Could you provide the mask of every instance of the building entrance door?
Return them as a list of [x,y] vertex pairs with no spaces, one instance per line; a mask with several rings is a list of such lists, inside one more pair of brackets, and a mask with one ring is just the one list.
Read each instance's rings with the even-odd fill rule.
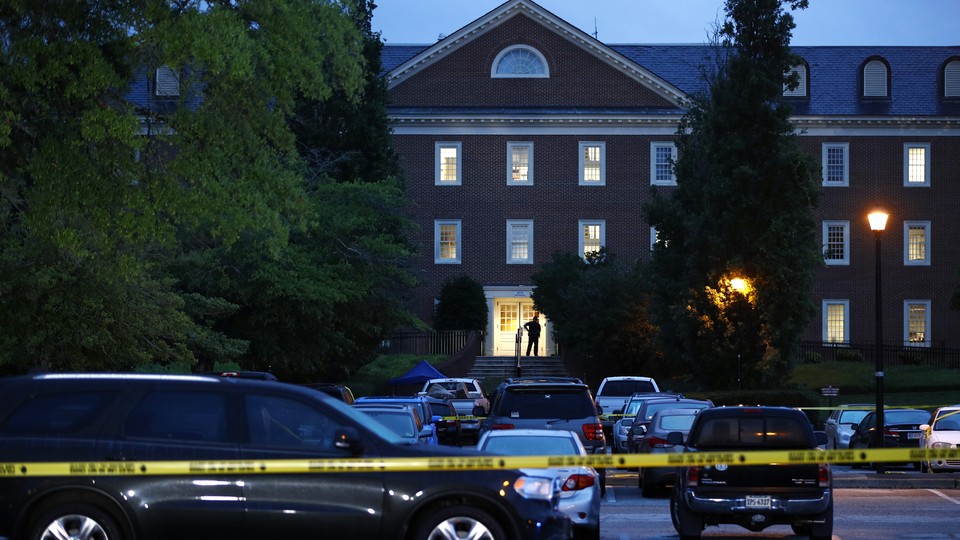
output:
[[[495,300],[494,347],[494,356],[515,356],[517,332],[524,322],[531,320],[535,311],[533,301],[529,299],[505,298]],[[528,337],[525,331],[522,336],[521,349],[521,355],[525,354]],[[544,340],[546,333],[542,331],[538,346],[543,355],[545,350]]]

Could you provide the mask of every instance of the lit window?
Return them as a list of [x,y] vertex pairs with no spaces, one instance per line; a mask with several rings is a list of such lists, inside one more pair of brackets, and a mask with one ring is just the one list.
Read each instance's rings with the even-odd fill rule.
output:
[[904,223],[904,264],[909,265],[930,265],[930,239],[929,235],[930,225],[930,221],[908,221]]
[[827,265],[849,265],[849,221],[823,221],[823,234],[824,258]]
[[822,308],[823,310],[823,341],[827,343],[849,343],[849,300],[823,300]]
[[435,263],[440,264],[459,264],[461,261],[461,224],[460,220],[439,221],[435,221]]
[[863,72],[863,97],[888,97],[888,71],[887,66],[882,60],[871,60],[864,65]]
[[822,146],[822,186],[849,186],[849,147],[848,143],[824,143]]
[[904,340],[906,345],[919,346],[929,346],[931,341],[929,329],[930,323],[930,310],[931,302],[928,300],[906,300],[904,303]]
[[460,185],[462,166],[461,161],[462,145],[458,142],[437,142],[435,145],[435,185]]
[[498,78],[544,78],[549,77],[549,69],[545,57],[537,50],[527,46],[516,45],[504,49],[494,60],[491,71],[491,77]]
[[651,142],[651,185],[676,185],[676,179],[673,168],[673,165],[677,157],[675,144],[671,142]]
[[579,252],[581,256],[585,258],[590,254],[599,252],[604,245],[605,230],[605,222],[601,220],[599,221],[591,221],[581,220],[579,223],[580,231]]
[[579,162],[580,176],[579,181],[580,185],[605,185],[605,143],[601,142],[581,142],[579,145]]
[[529,220],[508,220],[506,229],[507,231],[507,264],[533,264],[533,222]]
[[507,142],[507,154],[508,158],[507,169],[507,185],[533,185],[533,142]]
[[908,186],[928,187],[930,184],[930,145],[925,143],[908,143],[904,145],[904,186]]

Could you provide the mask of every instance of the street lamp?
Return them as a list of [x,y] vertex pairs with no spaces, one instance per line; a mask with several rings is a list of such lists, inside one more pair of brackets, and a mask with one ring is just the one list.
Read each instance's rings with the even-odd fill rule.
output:
[[[734,277],[729,280],[729,285],[731,289],[742,295],[746,296],[750,291],[751,287],[749,281],[744,278]],[[738,390],[742,390],[742,362],[741,358],[742,340],[742,328],[738,328],[737,333],[737,382]],[[742,326],[742,321],[737,322]]]
[[[889,215],[881,210],[876,210],[868,215],[871,230],[874,231],[875,239],[875,330],[876,392],[876,425],[874,433],[874,447],[883,449],[884,443],[884,431],[885,427],[883,389],[884,374],[883,369],[882,346],[882,320],[881,297],[881,238]],[[884,473],[882,465],[877,467],[877,473]]]

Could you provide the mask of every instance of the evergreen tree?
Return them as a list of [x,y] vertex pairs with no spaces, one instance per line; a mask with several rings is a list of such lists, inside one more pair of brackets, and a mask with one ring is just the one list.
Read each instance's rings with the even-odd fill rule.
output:
[[440,331],[453,330],[469,330],[482,331],[486,329],[488,318],[488,308],[482,285],[468,276],[461,277],[448,280],[442,285],[435,312],[435,329]]
[[[815,311],[810,299],[813,274],[822,261],[813,211],[817,202],[816,165],[801,149],[790,118],[791,108],[781,99],[784,85],[797,85],[795,77],[787,77],[790,69],[802,61],[788,49],[794,18],[782,8],[805,9],[806,0],[728,0],[725,7],[726,19],[720,30],[716,65],[709,69],[709,92],[694,97],[677,133],[679,159],[675,165],[678,186],[668,197],[656,192],[646,213],[659,235],[647,276],[653,287],[656,318],[670,353],[686,360],[687,372],[700,374],[703,384],[733,385],[739,353],[745,378],[753,385],[781,382],[798,353],[799,339]],[[731,286],[732,278],[745,278],[752,291],[738,294]]]

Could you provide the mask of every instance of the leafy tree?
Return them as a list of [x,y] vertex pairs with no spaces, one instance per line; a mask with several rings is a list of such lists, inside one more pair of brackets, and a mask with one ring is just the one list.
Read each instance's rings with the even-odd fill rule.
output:
[[[686,360],[689,373],[699,373],[704,384],[729,385],[733,378],[716,379],[717,371],[735,372],[737,351],[743,355],[743,367],[758,384],[781,382],[798,352],[799,338],[814,312],[809,293],[816,267],[822,263],[813,211],[819,194],[814,180],[818,168],[799,146],[789,118],[792,109],[781,99],[784,84],[797,85],[796,76],[787,76],[791,67],[801,62],[788,48],[794,18],[781,7],[806,8],[807,0],[728,0],[725,5],[726,19],[721,28],[716,67],[708,68],[709,92],[694,97],[676,134],[679,158],[675,165],[678,186],[668,196],[657,192],[647,210],[649,222],[657,228],[658,239],[647,275],[654,292],[654,312],[669,350]],[[754,289],[751,301],[718,303],[718,294],[725,297],[732,277],[745,277]]]
[[472,330],[481,331],[485,329],[488,321],[488,308],[482,285],[468,276],[463,276],[443,282],[434,316],[434,326],[436,330]]

